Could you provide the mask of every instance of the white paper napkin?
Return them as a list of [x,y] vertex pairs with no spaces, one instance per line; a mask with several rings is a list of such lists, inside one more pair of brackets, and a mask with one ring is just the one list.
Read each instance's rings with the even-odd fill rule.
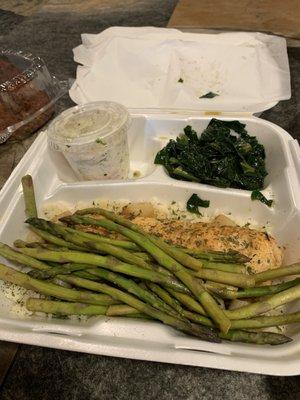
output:
[[[257,112],[268,108],[279,100],[290,98],[290,77],[285,38],[258,33],[237,32],[233,33],[207,34],[186,33],[173,29],[146,27],[138,28],[112,27],[96,35],[82,34],[82,44],[73,50],[75,61],[79,63],[76,80],[70,91],[71,98],[78,104],[100,100],[117,101],[130,108],[167,108],[224,111],[244,111]],[[201,99],[201,97],[211,91],[219,95],[211,99]]]

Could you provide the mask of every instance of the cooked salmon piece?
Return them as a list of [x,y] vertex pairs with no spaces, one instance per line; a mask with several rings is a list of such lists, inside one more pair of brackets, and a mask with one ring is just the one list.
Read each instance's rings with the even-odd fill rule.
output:
[[[237,251],[251,259],[248,264],[254,272],[260,272],[281,266],[283,257],[283,251],[277,244],[274,238],[268,234],[245,226],[241,227],[227,216],[221,214],[211,221],[206,223],[187,220],[159,219],[155,217],[155,210],[150,203],[131,203],[124,207],[121,214],[138,225],[146,232],[159,236],[175,245],[191,249],[219,251],[227,252],[231,250]],[[108,232],[104,228],[84,225],[78,225],[78,228],[86,231],[110,236],[114,238],[126,240],[123,236],[115,232]],[[102,216],[93,214],[93,218],[103,218]]]
[[279,267],[282,263],[283,253],[273,237],[266,233],[246,227],[241,227],[227,224],[225,225],[213,222],[207,223],[168,219],[162,220],[158,220],[154,218],[140,217],[136,217],[132,221],[140,226],[144,231],[161,237],[173,244],[191,249],[209,250],[216,251],[224,251],[235,250],[250,258],[248,264],[254,272],[261,272],[265,270]]

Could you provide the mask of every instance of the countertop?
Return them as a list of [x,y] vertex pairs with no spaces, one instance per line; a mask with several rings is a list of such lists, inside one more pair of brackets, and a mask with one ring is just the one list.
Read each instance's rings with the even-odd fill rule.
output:
[[[24,345],[20,345],[14,361],[0,390],[0,400],[69,399],[120,399],[156,399],[165,400],[169,399],[242,400],[287,400],[300,398],[300,377],[275,377],[210,369],[140,361],[84,354]],[[76,9],[72,11],[63,7],[56,12],[53,8],[56,1],[26,1],[25,12],[20,5],[23,2],[15,2],[17,12],[7,11],[9,2],[4,0],[4,5],[0,4],[0,46],[25,49],[42,57],[50,70],[60,79],[75,77],[76,68],[72,55],[72,48],[80,43],[80,32],[97,33],[110,26],[116,25],[139,26],[147,25],[162,26],[166,25],[176,3],[176,0],[130,0],[126,6],[120,0],[103,1],[104,5],[93,11]],[[265,112],[261,117],[274,122],[289,132],[296,138],[300,139],[300,48],[290,48],[289,54],[292,82],[292,99],[280,103],[271,110]],[[0,145],[0,188],[3,184],[33,141],[37,134],[21,142]],[[58,104],[61,111],[73,104],[66,95]],[[41,7],[33,11],[29,4],[51,3],[53,7]],[[1,5],[7,9],[1,11]],[[81,3],[74,0],[75,5]]]

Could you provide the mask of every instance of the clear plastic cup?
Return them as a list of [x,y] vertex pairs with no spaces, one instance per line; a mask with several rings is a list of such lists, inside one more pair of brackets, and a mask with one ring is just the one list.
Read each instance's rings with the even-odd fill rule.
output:
[[52,121],[48,129],[48,144],[51,150],[62,153],[75,173],[79,180],[110,180],[127,179],[129,172],[129,151],[128,146],[127,133],[131,120],[129,113],[125,107],[115,102],[108,102],[100,101],[76,106],[65,111]]

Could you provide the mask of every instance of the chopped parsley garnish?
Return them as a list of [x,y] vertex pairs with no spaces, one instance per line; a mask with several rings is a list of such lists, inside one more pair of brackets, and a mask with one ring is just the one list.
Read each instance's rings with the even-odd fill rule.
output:
[[133,177],[135,178],[139,178],[141,176],[141,172],[137,170],[133,172]]
[[245,125],[237,121],[224,121],[213,118],[199,137],[196,131],[189,125],[184,128],[184,132],[175,139],[171,139],[163,149],[158,152],[155,158],[155,164],[163,165],[172,178],[187,181],[199,182],[219,187],[229,187],[250,190],[262,189],[264,184],[264,179],[267,174],[265,166],[265,153],[264,146],[260,144],[255,136],[250,136],[245,129]]
[[213,92],[210,92],[206,93],[206,94],[199,97],[200,99],[204,98],[205,99],[209,99],[213,98],[217,96],[219,96],[219,94]]
[[271,207],[273,203],[273,200],[269,200],[258,190],[253,190],[251,194],[251,200],[258,200],[263,203],[267,205],[269,207]]
[[106,145],[106,142],[99,138],[98,138],[94,141],[99,144]]
[[201,215],[201,214],[199,211],[199,207],[201,207],[208,208],[210,204],[210,201],[201,199],[198,195],[194,193],[194,194],[188,199],[186,207],[189,212]]

